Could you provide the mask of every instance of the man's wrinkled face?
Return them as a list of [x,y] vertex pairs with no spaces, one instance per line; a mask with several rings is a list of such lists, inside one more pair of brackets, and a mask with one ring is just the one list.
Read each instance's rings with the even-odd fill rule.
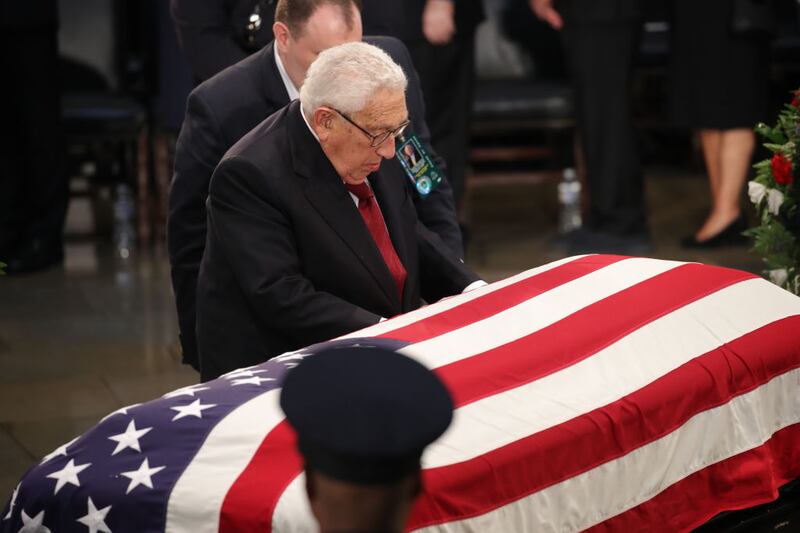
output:
[[[391,135],[383,142],[376,146],[371,146],[372,140],[368,135],[338,113],[334,112],[330,114],[327,135],[321,138],[324,151],[344,182],[350,184],[361,184],[368,175],[378,170],[383,159],[391,159],[395,154],[395,136]],[[404,91],[379,90],[361,111],[346,115],[350,120],[374,136],[395,130],[407,122],[408,116]]]
[[351,5],[352,26],[348,27],[341,7],[329,4],[324,4],[317,8],[301,29],[298,36],[289,32],[286,40],[276,39],[288,74],[298,88],[302,85],[309,67],[321,52],[327,49],[341,44],[360,41],[362,37],[362,26],[360,13],[356,7]]

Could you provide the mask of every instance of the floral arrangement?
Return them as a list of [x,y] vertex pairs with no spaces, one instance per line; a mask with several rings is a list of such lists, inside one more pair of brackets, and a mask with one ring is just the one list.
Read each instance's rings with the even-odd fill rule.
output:
[[754,238],[753,252],[763,255],[766,266],[765,274],[771,281],[795,294],[800,294],[800,190],[797,185],[800,180],[800,89],[794,92],[792,101],[784,106],[774,127],[761,123],[754,129],[765,141],[764,146],[773,154],[771,158],[761,161],[754,165],[756,176],[748,185],[748,194],[758,213],[760,224],[745,233]]

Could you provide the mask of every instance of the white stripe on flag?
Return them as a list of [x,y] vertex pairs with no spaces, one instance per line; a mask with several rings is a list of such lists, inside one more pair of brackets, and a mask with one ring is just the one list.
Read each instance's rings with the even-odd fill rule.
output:
[[[560,371],[525,385],[487,397],[457,409],[451,426],[440,439],[428,447],[423,457],[423,466],[429,468],[449,465],[473,458],[608,404],[643,387],[694,358],[758,328],[785,317],[800,314],[800,299],[762,279],[749,279],[716,292],[676,310],[644,326],[590,357]],[[403,349],[408,353],[414,351],[416,344]]]
[[235,409],[214,427],[193,460],[178,480],[170,495],[168,504],[165,532],[212,533],[217,531],[222,504],[229,489],[249,463],[266,435],[285,418],[279,404],[280,390],[271,390],[246,402]]
[[778,430],[800,422],[800,369],[796,369],[775,378],[769,382],[716,408],[699,413],[673,432],[626,455],[480,516],[416,530],[433,533],[479,531],[489,533],[504,533],[508,531],[566,532],[579,531],[595,525],[649,500],[673,484],[711,465],[762,445]]
[[306,494],[305,485],[305,476],[302,472],[290,483],[281,495],[273,514],[272,533],[317,533],[319,529],[316,521],[311,511]]
[[561,285],[483,320],[428,340],[411,345],[398,351],[417,360],[430,368],[436,368],[484,352],[513,341],[549,326],[578,311],[602,299],[663,273],[685,264],[681,262],[635,258],[620,261]]
[[372,337],[378,336],[409,325],[476,299],[503,288],[540,274],[586,256],[573,256],[538,267],[463,294],[454,296],[435,303],[390,319],[352,333],[344,335],[338,338]]

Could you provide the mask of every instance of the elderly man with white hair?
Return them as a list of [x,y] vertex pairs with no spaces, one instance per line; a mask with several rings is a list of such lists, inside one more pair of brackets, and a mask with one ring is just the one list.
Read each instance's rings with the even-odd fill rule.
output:
[[403,71],[380,49],[365,43],[347,43],[322,52],[309,70],[298,99],[263,121],[230,149],[212,175],[208,201],[208,236],[198,284],[198,343],[202,380],[211,379],[236,368],[256,364],[287,351],[345,334],[419,307],[423,297],[428,303],[483,283],[437,237],[418,222],[401,167],[394,158],[395,140],[409,123],[404,94],[407,82]]

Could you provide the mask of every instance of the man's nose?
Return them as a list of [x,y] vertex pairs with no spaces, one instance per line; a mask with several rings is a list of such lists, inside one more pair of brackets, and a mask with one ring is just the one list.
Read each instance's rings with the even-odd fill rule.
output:
[[377,147],[377,153],[382,157],[386,159],[391,159],[395,154],[395,140],[394,136],[390,136],[388,139]]

